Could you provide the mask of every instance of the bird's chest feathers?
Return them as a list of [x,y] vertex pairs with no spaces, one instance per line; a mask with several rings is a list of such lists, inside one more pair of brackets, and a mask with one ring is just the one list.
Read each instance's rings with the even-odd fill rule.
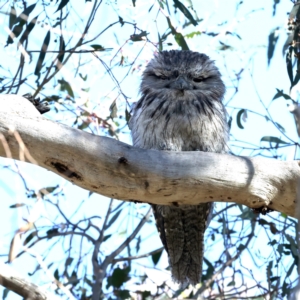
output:
[[135,111],[131,121],[133,123],[132,130],[132,136],[135,145],[144,148],[149,148],[169,150],[182,151],[198,150],[207,151],[213,151],[214,145],[212,145],[217,137],[219,128],[221,130],[222,124],[217,115],[210,114],[202,107],[197,107],[193,101],[172,101],[156,100],[149,104],[146,104]]

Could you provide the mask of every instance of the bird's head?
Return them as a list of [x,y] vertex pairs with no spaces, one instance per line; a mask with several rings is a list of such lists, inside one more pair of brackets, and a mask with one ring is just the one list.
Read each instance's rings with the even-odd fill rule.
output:
[[173,50],[167,51],[158,52],[148,64],[143,74],[141,86],[141,90],[142,94],[156,93],[161,92],[171,94],[177,98],[194,97],[213,94],[214,99],[222,100],[225,92],[225,87],[221,77],[220,73],[214,63],[207,55],[191,51],[182,51]]

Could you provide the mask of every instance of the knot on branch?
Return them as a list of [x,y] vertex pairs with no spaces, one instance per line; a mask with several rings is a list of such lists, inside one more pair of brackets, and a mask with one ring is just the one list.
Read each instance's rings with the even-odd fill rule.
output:
[[118,161],[120,164],[124,164],[124,165],[128,164],[128,160],[124,157],[120,157],[118,160]]
[[72,170],[65,164],[61,162],[57,161],[51,161],[51,166],[55,168],[55,170],[66,177],[70,178],[68,179],[73,179],[81,181],[83,181],[83,178],[79,173]]

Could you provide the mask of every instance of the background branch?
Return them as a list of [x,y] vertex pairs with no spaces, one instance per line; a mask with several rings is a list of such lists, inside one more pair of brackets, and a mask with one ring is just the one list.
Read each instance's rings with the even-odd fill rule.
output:
[[25,299],[36,300],[58,300],[59,298],[49,293],[40,287],[36,286],[36,285],[31,283],[25,279],[6,264],[0,262],[0,284],[16,293],[21,296]]

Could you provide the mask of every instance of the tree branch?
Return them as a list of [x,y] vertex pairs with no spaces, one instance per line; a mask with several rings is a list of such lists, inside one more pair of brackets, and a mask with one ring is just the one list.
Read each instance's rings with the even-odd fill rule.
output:
[[126,257],[117,258],[113,259],[112,263],[114,264],[115,263],[123,261],[129,261],[138,259],[147,257],[152,256],[152,255],[163,251],[164,249],[164,247],[161,247],[157,249],[147,253],[139,255],[134,256]]
[[0,284],[5,287],[21,296],[25,299],[36,300],[58,300],[59,298],[49,293],[45,290],[29,282],[7,265],[1,262],[0,263]]
[[[129,201],[139,201],[159,204],[172,205],[195,204],[214,201],[239,203],[255,208],[266,206],[294,217],[297,180],[300,179],[299,161],[281,161],[256,157],[238,157],[230,155],[201,152],[173,152],[141,149],[133,147],[110,138],[97,136],[56,123],[41,116],[27,99],[14,95],[0,95],[0,131],[6,140],[7,145],[0,141],[0,156],[6,157],[8,144],[12,158],[21,160],[24,156],[26,161],[37,164],[60,175],[76,185],[91,191],[113,198]],[[20,134],[14,134],[14,130]]]

